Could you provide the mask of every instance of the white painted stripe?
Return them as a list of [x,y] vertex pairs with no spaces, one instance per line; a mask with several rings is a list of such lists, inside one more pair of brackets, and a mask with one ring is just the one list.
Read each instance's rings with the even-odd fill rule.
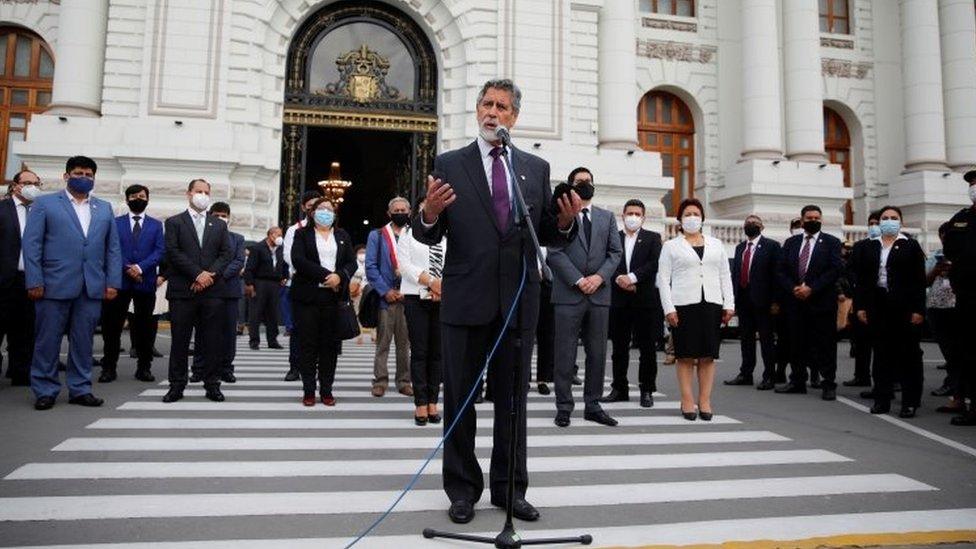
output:
[[[28,497],[0,498],[0,521],[87,520],[141,518],[305,515],[372,513],[382,512],[399,493],[390,491],[346,491],[338,492],[249,493],[79,496]],[[876,474],[674,482],[536,487],[531,490],[531,500],[540,508],[656,503],[661,502],[734,500],[761,498],[932,491],[937,489],[898,474]],[[395,512],[407,512],[443,510],[446,506],[443,490],[414,490],[407,494]],[[476,507],[484,509],[490,505],[482,501]]]
[[[586,527],[584,521],[578,529],[550,530],[525,530],[521,532],[525,538],[575,537],[584,533],[592,535],[597,547],[631,547],[651,544],[673,546],[753,542],[759,539],[786,542],[816,538],[860,534],[870,535],[973,530],[976,519],[976,508],[963,509],[941,509],[893,512],[771,517],[755,519],[738,519],[609,527]],[[319,549],[346,546],[351,538],[304,538],[286,539],[261,539],[208,540],[33,546],[29,549],[266,549],[270,547],[287,547],[291,549]],[[426,540],[418,534],[407,535],[371,536],[359,545],[373,549],[443,549],[448,546],[444,540]],[[471,533],[493,538],[497,531]],[[500,516],[501,511],[490,511]]]
[[[874,417],[934,441],[968,454],[972,456],[976,456],[976,449],[956,441],[931,432],[902,420],[886,414],[875,414]],[[870,413],[869,408],[845,397],[838,397],[837,400],[853,408],[866,413]]]
[[[51,451],[129,451],[138,452],[161,451],[200,451],[338,450],[427,449],[433,449],[440,440],[440,435],[430,436],[386,437],[254,437],[239,438],[205,436],[199,437],[110,437],[70,438],[54,447]],[[527,438],[530,448],[588,447],[741,443],[790,441],[786,437],[767,431],[723,431],[694,433],[633,433],[619,434],[611,432],[587,435],[574,434],[540,435]],[[492,436],[478,436],[476,440],[476,447],[491,448],[493,444]]]
[[[321,405],[305,407],[297,399],[293,402],[265,402],[237,401],[213,402],[205,400],[197,401],[184,400],[173,403],[164,403],[160,401],[133,401],[122,404],[116,409],[128,411],[183,412],[189,411],[260,412],[285,412],[326,414],[344,411],[362,412],[377,411],[401,411],[405,414],[411,413],[412,407],[409,400],[400,399],[401,403],[389,402],[385,404],[378,402],[339,402],[335,408],[327,408]],[[711,422],[698,421],[690,422],[683,419],[679,414],[665,416],[647,416],[648,421],[656,422],[647,425],[681,425],[706,427],[710,424],[736,424],[741,422],[722,415],[715,415]],[[552,402],[527,402],[527,409],[534,411],[552,411],[555,415],[555,407]],[[625,407],[608,406],[607,410],[618,409],[636,409],[632,403],[626,403]],[[487,410],[492,408],[492,404],[487,402],[476,406],[477,410]],[[628,418],[617,417],[622,421]]]
[[[419,459],[399,459],[395,460],[356,460],[352,467],[349,460],[329,461],[231,461],[185,462],[34,463],[23,466],[6,476],[5,480],[100,479],[198,478],[266,478],[277,477],[411,475],[418,469]],[[786,450],[782,451],[758,451],[658,454],[643,454],[553,457],[529,457],[528,470],[535,473],[605,470],[645,470],[792,464],[835,463],[853,461],[848,458],[823,450]],[[424,471],[424,475],[441,475],[441,460],[435,460]],[[485,470],[490,466],[490,459],[479,459]]]

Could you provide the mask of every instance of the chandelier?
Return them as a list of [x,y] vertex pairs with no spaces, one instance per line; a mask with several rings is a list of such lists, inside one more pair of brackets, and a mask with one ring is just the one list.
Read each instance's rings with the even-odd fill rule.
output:
[[340,162],[331,162],[328,179],[318,182],[318,186],[321,188],[326,199],[332,203],[335,209],[338,209],[340,205],[344,200],[344,195],[347,189],[352,186],[352,182],[347,180],[342,180],[340,170]]

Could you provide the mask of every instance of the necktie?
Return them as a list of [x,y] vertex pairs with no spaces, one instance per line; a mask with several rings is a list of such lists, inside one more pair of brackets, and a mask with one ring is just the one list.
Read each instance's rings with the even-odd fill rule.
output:
[[592,230],[592,225],[589,216],[589,208],[582,208],[583,220],[583,227],[585,240],[588,246],[591,242]]
[[132,230],[132,235],[134,240],[138,240],[140,234],[142,229],[140,219],[141,221],[141,216],[133,216],[134,224]]
[[199,243],[202,247],[203,240],[204,230],[204,222],[205,220],[203,215],[199,214],[194,217],[194,222]]
[[800,252],[798,269],[799,281],[802,282],[805,276],[807,269],[807,265],[809,260],[812,235],[806,235],[804,244]]
[[752,255],[752,242],[748,242],[747,247],[743,255],[740,276],[740,287],[744,288],[748,286],[750,274],[750,266]]
[[501,232],[507,232],[510,223],[511,209],[508,185],[504,164],[500,157],[503,149],[499,146],[491,150],[490,154],[493,158],[492,165],[492,203],[497,225]]

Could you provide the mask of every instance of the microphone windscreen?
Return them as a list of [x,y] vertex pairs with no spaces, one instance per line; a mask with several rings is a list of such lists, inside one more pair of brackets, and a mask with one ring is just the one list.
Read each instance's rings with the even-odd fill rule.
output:
[[553,193],[550,205],[550,211],[554,214],[559,214],[559,208],[558,201],[561,196],[569,196],[573,189],[573,187],[567,183],[563,182],[558,184],[553,191]]
[[495,131],[496,137],[501,141],[506,144],[510,143],[510,134],[507,128],[503,126],[498,126]]

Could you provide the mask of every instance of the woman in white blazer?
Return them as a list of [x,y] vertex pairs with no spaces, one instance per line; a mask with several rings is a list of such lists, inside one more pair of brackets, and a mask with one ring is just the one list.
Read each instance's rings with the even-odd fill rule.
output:
[[[701,202],[695,199],[686,199],[679,205],[678,214],[682,234],[664,244],[660,255],[657,285],[667,322],[672,327],[678,379],[681,395],[681,413],[685,419],[695,420],[699,415],[704,422],[712,419],[711,393],[714,377],[714,361],[719,355],[721,325],[728,322],[734,314],[734,300],[729,261],[724,245],[720,240],[701,234],[704,212]],[[696,364],[699,389],[698,408],[696,413],[692,388]]]
[[404,296],[405,309],[410,345],[410,371],[415,404],[414,421],[419,426],[442,421],[438,412],[439,391],[442,378],[439,312],[441,293],[441,275],[446,255],[446,238],[435,246],[428,246],[414,239],[408,228],[398,239],[397,256],[402,279],[400,291]]

